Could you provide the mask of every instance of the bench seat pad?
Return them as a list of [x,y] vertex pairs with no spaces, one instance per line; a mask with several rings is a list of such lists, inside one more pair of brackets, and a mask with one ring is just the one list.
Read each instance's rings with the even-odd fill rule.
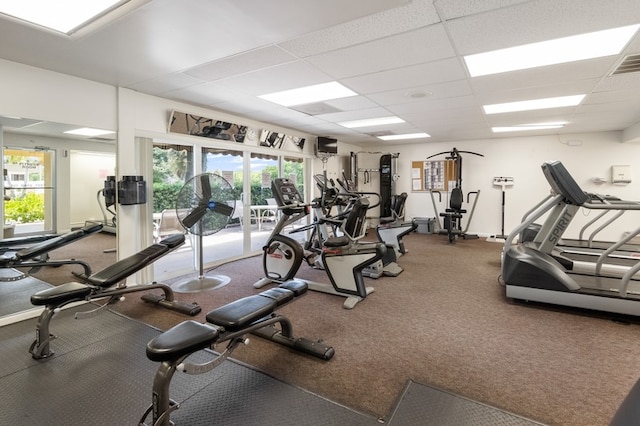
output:
[[147,344],[146,351],[147,356],[150,360],[160,362],[177,360],[181,357],[211,346],[219,337],[220,331],[216,328],[191,320],[187,320],[162,333]]
[[31,296],[31,303],[36,306],[55,305],[71,301],[78,301],[83,300],[92,293],[93,288],[85,284],[73,282],[69,282],[64,284],[37,292]]

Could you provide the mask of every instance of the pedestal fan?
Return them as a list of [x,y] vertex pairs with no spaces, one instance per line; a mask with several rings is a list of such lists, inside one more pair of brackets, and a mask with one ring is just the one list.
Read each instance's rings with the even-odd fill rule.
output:
[[179,293],[191,293],[214,289],[226,285],[230,281],[229,277],[219,275],[213,276],[206,276],[204,272],[203,259],[203,237],[214,234],[226,227],[235,209],[235,192],[230,184],[225,179],[218,175],[209,173],[205,173],[193,177],[186,182],[179,192],[176,201],[176,210],[179,221],[186,230],[197,237],[198,245],[198,262],[199,274],[197,278],[192,279],[172,285],[172,289]]

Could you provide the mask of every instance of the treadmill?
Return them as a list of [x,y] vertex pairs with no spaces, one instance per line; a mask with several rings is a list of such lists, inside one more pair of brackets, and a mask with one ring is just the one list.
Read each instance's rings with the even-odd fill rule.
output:
[[[580,207],[605,210],[620,209],[622,204],[592,203],[588,195],[579,186],[560,161],[547,162],[542,165],[543,172],[552,189],[553,195],[540,204],[521,224],[510,233],[505,242],[502,258],[502,275],[505,285],[507,298],[540,302],[636,316],[640,316],[640,282],[632,278],[640,269],[640,262],[631,267],[619,278],[602,276],[596,267],[595,275],[571,272],[555,257],[550,254],[550,250],[556,245]],[[539,218],[551,211],[538,233],[534,244],[513,244],[515,239]],[[630,203],[625,208],[629,210],[640,210],[640,204]],[[614,245],[627,243],[627,237]]]

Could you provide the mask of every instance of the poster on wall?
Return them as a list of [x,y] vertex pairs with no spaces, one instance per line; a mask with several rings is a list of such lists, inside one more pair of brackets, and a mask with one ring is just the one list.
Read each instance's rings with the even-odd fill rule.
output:
[[256,133],[255,129],[251,129],[246,126],[219,120],[176,111],[171,111],[168,131],[171,133],[176,133],[215,139],[239,143],[245,143],[246,138],[250,140]]
[[292,151],[296,149],[303,150],[305,141],[305,138],[298,137],[270,131],[266,129],[263,129],[260,134],[259,145],[261,146],[278,149],[282,149]]

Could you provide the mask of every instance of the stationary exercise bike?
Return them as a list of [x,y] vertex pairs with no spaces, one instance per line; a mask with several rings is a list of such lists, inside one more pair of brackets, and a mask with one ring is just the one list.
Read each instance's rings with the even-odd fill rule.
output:
[[[375,289],[365,286],[362,270],[371,264],[383,258],[386,253],[386,246],[381,243],[363,243],[357,242],[363,235],[366,212],[369,204],[367,199],[359,198],[354,201],[345,219],[336,220],[329,218],[325,220],[334,222],[340,229],[342,235],[329,237],[324,241],[321,258],[331,284],[321,283],[304,280],[311,290],[342,296],[347,298],[343,305],[347,310],[352,308]],[[263,265],[265,276],[254,284],[254,288],[260,288],[272,282],[280,283],[293,279],[305,257],[301,243],[292,238],[281,233],[285,228],[308,215],[311,207],[304,202],[294,183],[290,179],[278,178],[272,182],[272,192],[281,212],[279,220],[276,224],[267,243],[263,248]]]

